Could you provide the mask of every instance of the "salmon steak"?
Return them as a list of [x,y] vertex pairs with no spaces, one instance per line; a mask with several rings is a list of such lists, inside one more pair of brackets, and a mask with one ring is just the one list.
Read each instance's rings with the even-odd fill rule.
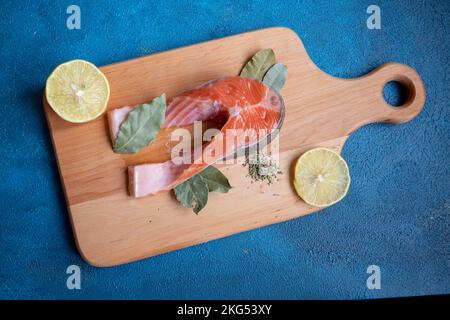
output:
[[[165,162],[142,164],[128,167],[129,185],[129,193],[135,197],[140,197],[170,190],[197,174],[210,165],[218,161],[237,154],[238,150],[244,150],[266,139],[270,141],[278,132],[281,127],[284,116],[284,103],[282,97],[271,87],[255,79],[239,77],[228,77],[208,82],[194,89],[168,99],[164,122],[161,127],[165,128],[180,127],[190,125],[197,121],[213,120],[223,124],[219,132],[203,145],[201,152],[193,152],[193,156],[183,157],[183,161],[173,158]],[[126,106],[112,110],[108,114],[111,138],[114,143],[123,121],[134,107]]]

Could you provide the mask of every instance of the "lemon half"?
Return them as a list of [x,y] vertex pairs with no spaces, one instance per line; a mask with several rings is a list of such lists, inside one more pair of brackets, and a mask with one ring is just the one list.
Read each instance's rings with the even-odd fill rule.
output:
[[110,89],[108,81],[104,74],[92,63],[82,60],[74,60],[59,65],[51,74],[47,80],[46,85],[46,98],[49,104],[52,108],[59,116],[68,121],[78,123],[86,122],[94,119],[101,115],[106,109],[110,93]]
[[350,178],[348,166],[343,158],[337,152],[324,148],[316,148],[306,152],[298,158],[295,167],[294,186],[299,196],[308,204],[319,207],[325,207],[336,203],[345,197],[348,191],[350,184]]

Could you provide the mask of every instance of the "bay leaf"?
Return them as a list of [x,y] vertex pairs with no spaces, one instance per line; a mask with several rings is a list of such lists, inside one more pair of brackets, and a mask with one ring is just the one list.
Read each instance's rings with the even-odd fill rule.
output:
[[177,199],[184,207],[189,208],[193,208],[194,213],[198,214],[200,210],[204,208],[207,202],[209,189],[207,184],[202,178],[199,174],[198,174],[174,188],[174,191]]
[[155,137],[164,121],[166,109],[166,96],[164,94],[159,97],[155,98],[152,102],[138,106],[129,113],[125,121],[121,125],[114,144],[114,152],[119,153],[135,153],[150,143]]
[[273,65],[267,72],[263,78],[263,82],[268,85],[272,87],[275,90],[279,92],[281,90],[285,83],[287,76],[287,68],[284,64],[278,63],[274,65]]
[[276,63],[275,58],[275,52],[271,49],[265,49],[257,52],[246,64],[240,72],[240,76],[245,77],[253,78],[261,81],[269,68],[273,66]]
[[231,187],[227,179],[220,170],[212,166],[208,166],[206,169],[174,188],[174,191],[177,199],[185,208],[193,208],[193,211],[197,214],[206,206],[208,198],[208,193],[213,191],[223,193],[227,193]]
[[208,190],[211,192],[216,191],[214,192],[226,193],[231,189],[231,185],[230,185],[228,180],[224,174],[219,170],[216,168],[212,166],[208,166],[208,167],[198,174],[206,182],[208,186]]

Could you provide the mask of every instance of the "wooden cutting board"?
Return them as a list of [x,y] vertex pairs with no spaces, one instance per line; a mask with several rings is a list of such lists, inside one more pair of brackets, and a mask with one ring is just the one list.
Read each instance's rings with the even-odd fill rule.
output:
[[[113,154],[105,115],[87,124],[71,124],[60,119],[49,107],[44,97],[45,111],[53,142],[77,245],[81,254],[86,261],[95,266],[112,266],[190,246],[244,231],[305,215],[318,210],[304,203],[296,194],[291,183],[292,167],[295,159],[307,149],[323,146],[340,151],[350,133],[363,125],[374,122],[402,123],[413,118],[422,110],[426,93],[419,75],[410,67],[396,63],[384,64],[369,74],[356,79],[337,79],[319,70],[310,59],[296,33],[286,28],[269,28],[199,44],[110,65],[101,68],[110,82],[111,92],[108,109],[147,102],[164,92],[170,97],[210,80],[225,76],[235,76],[250,57],[260,49],[273,48],[279,61],[287,65],[289,72],[287,83],[282,91],[286,107],[286,117],[279,138],[281,168],[283,172],[279,180],[269,187],[264,183],[251,183],[242,164],[220,166],[234,188],[227,194],[210,193],[208,205],[198,216],[178,203],[171,192],[134,200],[128,195],[126,169],[129,164],[160,161],[168,158],[166,145],[171,131],[163,130],[150,147],[136,155]],[[408,89],[409,97],[404,105],[394,108],[385,103],[382,95],[383,85],[392,80],[400,82]]]

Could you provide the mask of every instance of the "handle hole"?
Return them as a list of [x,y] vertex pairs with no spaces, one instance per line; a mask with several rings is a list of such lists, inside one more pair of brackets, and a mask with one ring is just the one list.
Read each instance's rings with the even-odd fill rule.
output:
[[405,105],[410,97],[411,97],[411,93],[407,85],[398,81],[395,80],[387,82],[384,86],[383,91],[383,95],[384,99],[390,106],[395,107],[399,107]]

